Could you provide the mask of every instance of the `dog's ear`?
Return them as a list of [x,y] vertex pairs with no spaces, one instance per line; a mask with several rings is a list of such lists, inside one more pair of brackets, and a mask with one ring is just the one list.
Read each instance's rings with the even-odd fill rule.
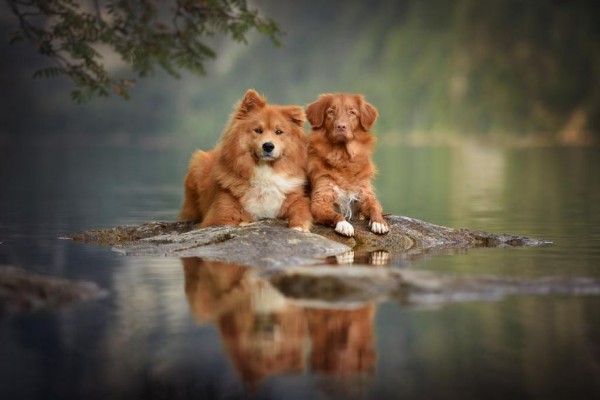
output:
[[325,113],[331,102],[334,96],[330,94],[321,94],[316,102],[309,104],[306,109],[306,116],[311,125],[313,129],[318,129],[323,125],[325,117]]
[[262,108],[266,105],[266,101],[258,92],[253,89],[249,89],[237,107],[235,114],[236,118],[241,118],[245,116],[254,110]]
[[299,106],[285,106],[282,110],[284,114],[288,116],[292,123],[293,123],[299,126],[299,127],[303,127],[305,120],[306,120],[304,110]]
[[354,95],[359,105],[360,115],[360,123],[363,129],[367,132],[373,125],[378,117],[378,113],[377,109],[365,100],[362,95]]

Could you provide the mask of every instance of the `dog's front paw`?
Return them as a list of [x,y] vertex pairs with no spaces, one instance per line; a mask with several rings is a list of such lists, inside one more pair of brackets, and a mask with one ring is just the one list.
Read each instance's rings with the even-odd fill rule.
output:
[[302,232],[310,232],[311,225],[311,221],[310,220],[306,221],[300,221],[294,220],[296,221],[290,221],[288,226],[291,230],[292,229]]
[[345,236],[350,237],[354,235],[354,229],[352,225],[348,222],[344,220],[338,222],[335,227],[335,231],[340,234]]
[[310,232],[309,228],[301,226],[293,226],[295,227],[290,227],[291,229],[306,233]]
[[239,227],[244,227],[251,226],[257,224],[257,222],[253,222],[243,221],[238,224]]
[[386,223],[378,222],[372,222],[371,225],[371,230],[373,233],[380,234],[384,234],[389,232],[389,228]]

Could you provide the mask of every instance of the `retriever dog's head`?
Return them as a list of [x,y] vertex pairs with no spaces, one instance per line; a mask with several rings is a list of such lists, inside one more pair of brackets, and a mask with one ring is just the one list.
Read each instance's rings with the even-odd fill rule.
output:
[[273,162],[285,156],[296,157],[305,150],[305,141],[303,129],[305,118],[303,109],[299,106],[284,106],[267,104],[266,100],[254,90],[250,88],[238,105],[232,116],[230,126],[225,134],[224,141],[230,149],[235,146],[236,152],[250,153],[256,162]]
[[306,111],[307,118],[313,129],[319,129],[324,128],[326,134],[330,141],[334,143],[343,143],[354,139],[357,133],[369,131],[375,122],[378,116],[376,108],[367,102],[362,95],[354,94],[336,93],[338,94],[324,94],[320,95],[317,101],[308,105]]

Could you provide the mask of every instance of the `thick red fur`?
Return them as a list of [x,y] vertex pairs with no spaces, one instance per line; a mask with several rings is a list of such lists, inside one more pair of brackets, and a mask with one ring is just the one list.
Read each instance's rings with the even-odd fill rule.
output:
[[255,90],[248,90],[232,115],[216,148],[207,152],[199,150],[192,156],[185,182],[185,197],[179,220],[199,221],[202,227],[221,225],[239,225],[265,218],[276,218],[287,219],[289,227],[308,232],[311,224],[311,216],[306,188],[307,141],[302,128],[305,120],[303,109],[298,106],[269,105]]
[[[345,223],[347,218],[363,216],[369,218],[372,231],[376,233],[385,233],[389,230],[382,216],[382,209],[375,196],[371,182],[377,172],[371,158],[376,139],[369,131],[378,117],[377,110],[360,95],[340,94],[322,94],[316,102],[309,104],[306,109],[307,118],[312,127],[312,132],[309,136],[308,173],[312,188],[311,209],[315,222],[335,226],[338,233],[352,237],[353,231],[350,225]],[[340,230],[340,224],[348,227]]]

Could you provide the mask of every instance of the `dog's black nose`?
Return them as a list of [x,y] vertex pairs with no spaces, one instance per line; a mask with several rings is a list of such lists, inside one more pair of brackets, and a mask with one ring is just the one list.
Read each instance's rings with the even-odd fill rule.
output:
[[268,152],[272,152],[275,147],[275,145],[271,142],[267,142],[262,145],[262,147],[263,151]]

